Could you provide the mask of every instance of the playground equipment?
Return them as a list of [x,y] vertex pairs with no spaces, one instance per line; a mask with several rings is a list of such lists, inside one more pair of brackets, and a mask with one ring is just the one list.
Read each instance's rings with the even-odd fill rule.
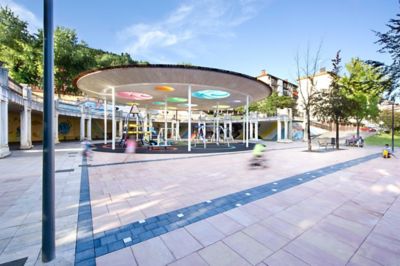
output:
[[[221,142],[226,143],[228,147],[234,140],[232,134],[232,120],[229,114],[222,114],[222,126],[220,122],[221,115],[218,109],[211,118],[207,116],[200,114],[198,121],[198,128],[194,144],[195,148],[199,142],[203,142],[203,147],[206,148],[207,146],[207,142],[215,142],[218,146]],[[211,136],[207,133],[211,132]],[[209,131],[206,129],[212,129]]]
[[136,141],[140,141],[142,145],[149,144],[151,145],[152,132],[149,130],[148,123],[148,114],[142,115],[136,105],[132,104],[130,111],[127,114],[124,120],[123,129],[123,134],[120,143],[121,147],[125,147],[126,142],[131,136],[135,136]]

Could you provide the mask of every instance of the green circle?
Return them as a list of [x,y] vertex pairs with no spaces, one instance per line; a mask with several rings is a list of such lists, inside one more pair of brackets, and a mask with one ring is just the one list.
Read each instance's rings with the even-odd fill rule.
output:
[[155,102],[154,102],[151,104],[158,105],[165,105],[165,102],[159,101]]
[[174,97],[168,97],[167,100],[167,102],[180,103],[187,102],[187,99],[186,98]]

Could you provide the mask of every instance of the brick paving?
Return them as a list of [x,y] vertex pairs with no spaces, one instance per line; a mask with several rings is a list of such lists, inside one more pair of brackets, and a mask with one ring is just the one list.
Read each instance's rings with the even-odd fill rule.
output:
[[[145,235],[138,242],[135,236],[122,233],[113,236],[121,238],[126,247],[118,246],[104,255],[87,252],[87,258],[92,258],[88,264],[110,265],[399,265],[400,243],[399,231],[400,217],[400,177],[397,170],[399,164],[396,159],[368,158],[368,161],[355,161],[353,165],[345,162],[379,153],[379,148],[351,148],[342,151],[306,153],[304,144],[271,144],[267,153],[269,167],[265,169],[249,170],[248,163],[251,154],[245,153],[181,159],[182,155],[114,154],[95,153],[93,161],[88,162],[94,167],[88,167],[89,178],[85,189],[90,192],[90,211],[80,208],[87,198],[82,190],[85,167],[80,167],[81,157],[73,152],[57,152],[57,170],[70,170],[57,173],[57,259],[49,265],[70,265],[82,259],[74,254],[81,245],[79,241],[91,234],[95,238],[109,232],[134,224],[141,225],[146,230],[157,230],[149,221],[166,213],[174,213],[178,219],[186,219],[189,215],[178,217],[175,211],[237,193],[246,198],[255,197],[251,189],[265,185],[273,186],[284,178],[292,177],[291,181],[297,180],[296,185],[241,203],[228,210],[224,210],[166,231],[159,231],[150,237]],[[0,217],[0,263],[28,256],[27,265],[40,265],[40,199],[41,157],[33,153],[17,153],[13,156],[0,161],[0,167],[5,175],[0,177],[0,193],[2,213]],[[93,224],[77,223],[91,217]],[[111,244],[113,237],[103,240],[103,244]],[[70,143],[65,146],[76,148],[80,146]],[[162,161],[145,162],[145,160],[169,159]],[[78,246],[75,246],[78,226]],[[96,239],[92,243],[94,252],[96,243]]]

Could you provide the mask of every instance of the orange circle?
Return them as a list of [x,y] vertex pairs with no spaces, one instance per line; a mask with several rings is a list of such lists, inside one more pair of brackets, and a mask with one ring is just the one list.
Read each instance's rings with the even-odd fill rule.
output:
[[175,90],[173,87],[160,85],[159,86],[155,86],[155,90],[166,92],[171,92]]

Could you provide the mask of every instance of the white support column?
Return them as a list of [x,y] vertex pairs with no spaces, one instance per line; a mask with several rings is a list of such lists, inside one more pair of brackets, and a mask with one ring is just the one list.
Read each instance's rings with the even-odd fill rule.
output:
[[111,88],[112,98],[112,150],[115,150],[115,145],[116,133],[116,129],[115,112],[116,112],[115,107],[115,88]]
[[247,115],[243,114],[243,118],[242,129],[243,140],[242,141],[244,145],[246,141],[245,134],[246,136],[246,116]]
[[107,101],[105,97],[104,102],[104,144],[107,144]]
[[220,136],[219,132],[220,134],[219,125],[219,103],[217,103],[217,107],[216,112],[217,116],[216,117],[216,144],[219,145]]
[[278,115],[277,126],[277,142],[281,141],[281,121]]
[[59,125],[59,114],[57,110],[57,108],[54,113],[54,143],[56,144],[60,143],[59,138],[59,129],[58,131]]
[[88,140],[92,140],[92,135],[91,137],[92,133],[91,135],[92,131],[92,120],[90,112],[90,110],[89,108],[89,112],[87,120],[87,138]]
[[167,133],[168,133],[167,126],[168,128],[167,117],[167,112],[168,114],[167,110],[168,110],[167,98],[165,98],[164,111],[164,145],[167,146],[167,142],[168,138]]
[[20,149],[30,149],[32,148],[31,127],[31,100],[30,95],[31,97],[31,89],[28,87],[24,87],[23,90],[23,94],[24,104],[23,109],[20,115]]
[[287,118],[285,118],[284,123],[284,138],[285,140],[289,139],[288,134],[288,122]]
[[249,146],[249,96],[247,96],[246,99],[246,148],[250,147]]
[[191,135],[192,131],[191,124],[191,118],[192,112],[191,108],[192,102],[191,104],[192,96],[191,89],[191,85],[189,85],[188,88],[188,150],[190,153],[191,149]]
[[7,156],[11,153],[10,152],[8,144],[8,70],[4,68],[0,67],[0,158],[2,158]]
[[254,139],[254,135],[253,126],[254,126],[253,119],[253,114],[249,115],[251,116],[251,118],[249,122],[250,131],[249,134],[250,137],[249,137],[251,140]]
[[256,112],[255,115],[255,139],[258,140],[258,112]]
[[179,140],[180,138],[180,122],[178,119],[176,122],[176,129],[175,127],[176,131],[175,134],[176,140]]
[[82,142],[85,138],[85,116],[84,107],[82,104],[81,108],[81,112],[80,129],[80,139]]
[[223,134],[224,140],[225,142],[227,138],[228,137],[227,134],[227,123],[224,118],[223,128],[224,130]]

